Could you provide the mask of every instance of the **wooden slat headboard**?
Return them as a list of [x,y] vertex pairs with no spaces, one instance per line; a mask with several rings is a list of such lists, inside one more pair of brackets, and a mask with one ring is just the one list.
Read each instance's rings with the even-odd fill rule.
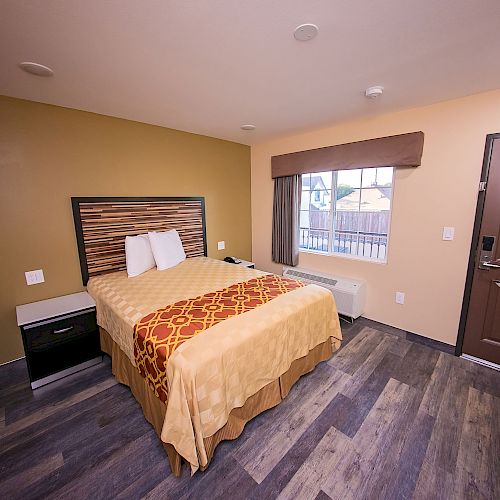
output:
[[207,254],[206,239],[205,206],[203,197],[72,197],[73,212],[83,283],[87,284],[89,278],[98,275],[126,269],[124,241],[126,236],[142,234],[152,231],[163,231],[176,228],[180,236],[187,257],[203,256]]

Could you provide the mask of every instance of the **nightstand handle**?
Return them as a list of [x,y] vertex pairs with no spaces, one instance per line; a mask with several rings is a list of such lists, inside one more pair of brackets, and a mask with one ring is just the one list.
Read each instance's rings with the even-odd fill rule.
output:
[[72,326],[71,326],[57,330],[53,330],[53,334],[61,334],[69,331],[73,329],[74,327]]

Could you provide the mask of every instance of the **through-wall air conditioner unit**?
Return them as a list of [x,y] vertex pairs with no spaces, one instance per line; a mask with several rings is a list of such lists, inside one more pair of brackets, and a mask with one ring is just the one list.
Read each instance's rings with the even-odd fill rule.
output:
[[334,296],[338,312],[353,319],[357,318],[363,314],[366,300],[366,282],[362,280],[353,279],[331,275],[315,271],[313,271],[297,268],[283,267],[283,276],[310,284],[314,284],[325,287],[331,291]]

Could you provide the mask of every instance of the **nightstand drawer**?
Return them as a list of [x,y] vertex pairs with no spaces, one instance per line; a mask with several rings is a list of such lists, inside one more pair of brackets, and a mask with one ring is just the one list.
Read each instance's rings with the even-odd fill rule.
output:
[[60,319],[47,320],[39,323],[23,327],[25,334],[27,349],[30,351],[39,351],[54,347],[56,345],[70,341],[80,336],[84,335],[97,329],[95,311],[91,311],[84,313],[80,312],[65,316]]
[[52,375],[100,356],[100,344],[98,330],[93,332],[83,333],[81,335],[72,337],[63,342],[52,344],[43,348],[34,349],[27,352],[31,381],[36,383],[41,379],[48,377]]

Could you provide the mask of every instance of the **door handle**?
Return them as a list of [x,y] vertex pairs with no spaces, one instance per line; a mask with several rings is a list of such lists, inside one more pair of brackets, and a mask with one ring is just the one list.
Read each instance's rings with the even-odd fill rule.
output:
[[483,262],[480,264],[486,267],[493,268],[500,268],[500,264],[493,263],[499,261],[491,261],[489,262]]

